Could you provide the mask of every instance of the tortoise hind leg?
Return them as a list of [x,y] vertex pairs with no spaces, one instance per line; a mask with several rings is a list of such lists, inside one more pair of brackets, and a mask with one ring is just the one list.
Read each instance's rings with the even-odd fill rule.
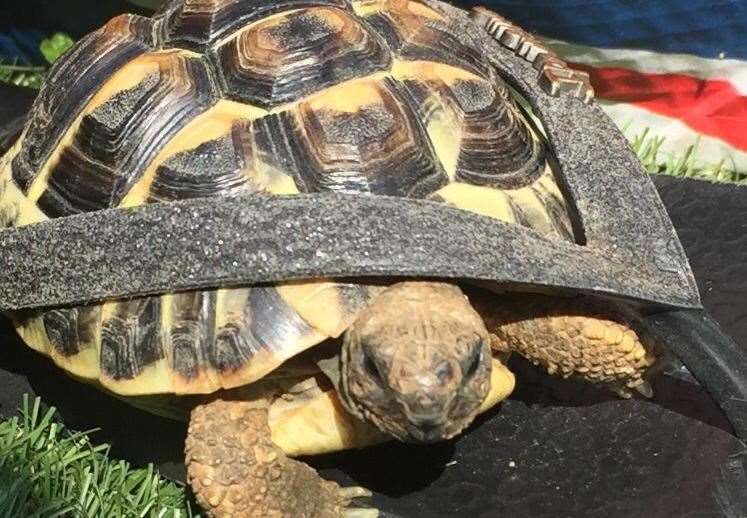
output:
[[611,305],[581,297],[567,299],[540,295],[516,294],[506,296],[498,301],[481,298],[477,305],[491,335],[493,350],[516,352],[534,363],[542,366],[550,373],[565,377],[576,376],[607,387],[623,397],[630,397],[632,388],[647,397],[654,395],[646,379],[656,362],[652,347],[642,342],[623,314]]
[[370,496],[370,492],[362,488],[340,488],[336,483],[322,479],[311,467],[289,458],[272,442],[267,410],[249,402],[217,400],[197,407],[192,412],[186,446],[186,459],[188,470],[188,479],[199,503],[208,511],[208,515],[217,518],[292,517],[325,518],[374,518],[379,514],[373,509],[357,509],[349,507],[352,498]]

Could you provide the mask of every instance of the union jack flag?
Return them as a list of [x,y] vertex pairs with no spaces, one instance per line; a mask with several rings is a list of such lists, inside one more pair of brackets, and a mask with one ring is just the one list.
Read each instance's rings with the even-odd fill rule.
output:
[[723,161],[725,166],[736,171],[747,172],[747,16],[747,3],[742,0],[536,0],[488,0],[481,3],[541,38],[573,67],[589,72],[599,104],[629,135],[640,134],[648,127],[652,134],[666,137],[660,150],[677,156],[683,155],[688,147],[697,143],[696,153],[699,161],[712,164]]

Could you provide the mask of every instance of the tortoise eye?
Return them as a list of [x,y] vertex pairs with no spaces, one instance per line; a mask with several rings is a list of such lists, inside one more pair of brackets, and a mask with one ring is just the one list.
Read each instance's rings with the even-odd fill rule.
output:
[[372,378],[378,382],[383,381],[383,377],[377,365],[374,361],[368,354],[364,352],[363,366],[366,371]]
[[465,377],[471,377],[475,374],[479,367],[482,361],[483,357],[483,344],[482,340],[479,340],[474,347],[472,354],[470,358],[467,363],[467,368],[465,372]]

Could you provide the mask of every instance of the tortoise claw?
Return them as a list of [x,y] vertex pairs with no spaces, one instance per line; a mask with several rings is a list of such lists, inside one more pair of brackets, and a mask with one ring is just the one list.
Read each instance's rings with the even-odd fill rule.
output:
[[355,498],[372,497],[372,492],[365,488],[356,486],[351,487],[345,487],[340,489],[339,492],[342,497],[351,500]]
[[354,508],[349,509],[345,509],[343,516],[345,518],[378,518],[379,514],[378,510],[374,509]]
[[646,398],[649,399],[653,398],[654,394],[653,390],[649,382],[643,380],[641,383],[635,386],[631,387],[620,384],[614,384],[609,386],[610,389],[620,397],[624,399],[630,399],[633,395],[633,390],[634,390]]
[[[355,487],[345,487],[338,489],[338,495],[348,502],[357,498],[367,498],[372,496],[372,492],[362,487],[353,486]],[[379,511],[372,508],[350,507],[345,507],[343,511],[343,518],[377,518],[379,515]]]
[[653,398],[654,394],[653,390],[649,382],[645,381],[633,388],[635,390],[645,397],[649,399]]

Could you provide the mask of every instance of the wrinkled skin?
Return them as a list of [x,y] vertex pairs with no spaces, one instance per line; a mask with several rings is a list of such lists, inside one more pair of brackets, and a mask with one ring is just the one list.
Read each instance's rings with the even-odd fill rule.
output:
[[344,336],[340,390],[343,403],[351,413],[374,424],[383,431],[403,441],[433,442],[453,437],[471,423],[490,388],[491,355],[489,335],[481,318],[458,287],[445,283],[412,282],[394,285],[378,296],[349,329]]

